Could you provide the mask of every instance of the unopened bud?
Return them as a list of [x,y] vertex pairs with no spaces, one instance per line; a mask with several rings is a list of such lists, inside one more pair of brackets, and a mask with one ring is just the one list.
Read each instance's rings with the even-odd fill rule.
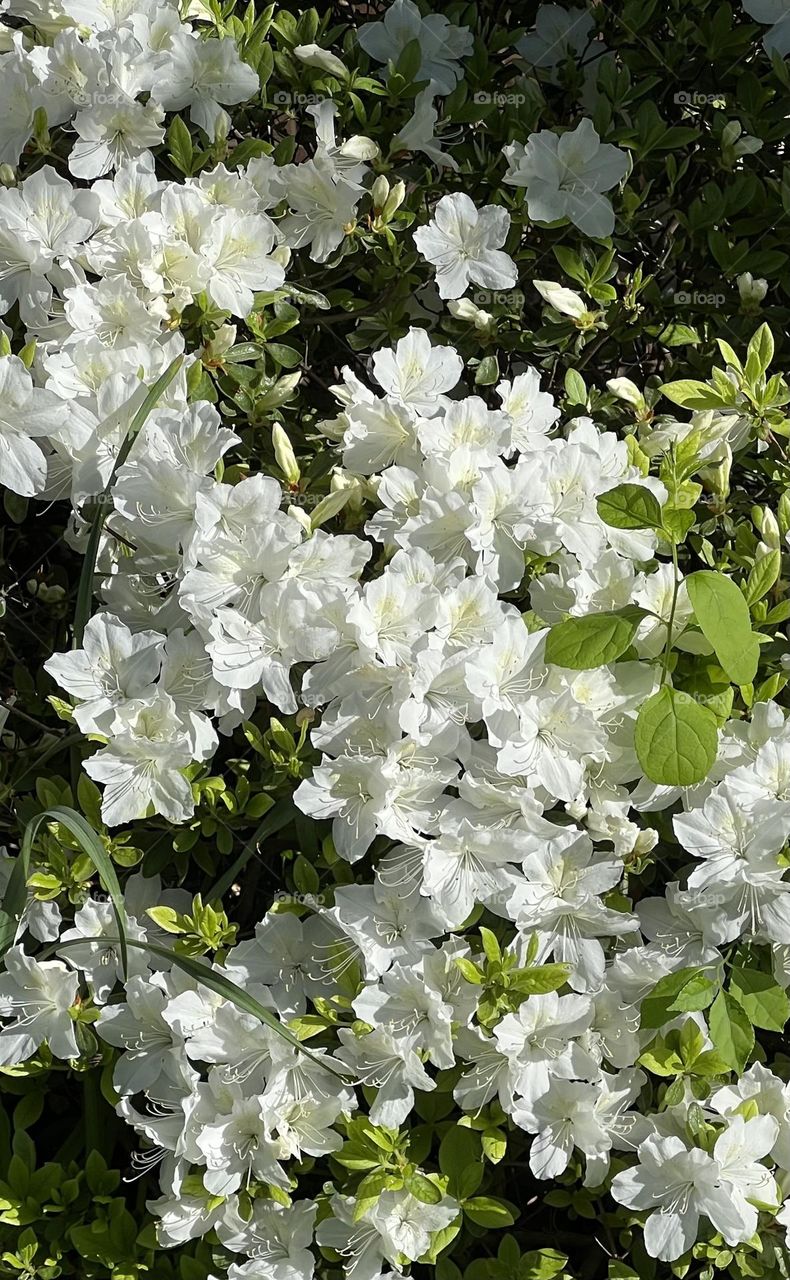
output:
[[405,199],[406,191],[405,183],[400,179],[391,189],[382,209],[382,217],[385,221],[389,221]]
[[304,531],[308,534],[312,532],[311,522],[309,516],[303,507],[296,505],[290,505],[287,509],[287,514],[301,525]]
[[762,508],[762,520],[758,526],[760,530],[763,541],[769,549],[774,550],[780,549],[781,541],[780,531],[778,523],[772,511],[767,508]]
[[313,530],[334,517],[346,506],[352,493],[351,488],[344,488],[329,493],[317,504],[312,513],[310,524]]
[[299,483],[301,472],[290,441],[284,429],[279,423],[275,423],[272,428],[272,440],[276,462],[289,485],[294,486]]
[[785,491],[780,498],[777,508],[777,517],[781,535],[785,538],[790,531],[790,491]]
[[608,380],[606,384],[608,389],[614,396],[628,404],[640,413],[644,412],[647,406],[643,394],[631,380],[625,377],[620,377]]
[[383,210],[390,193],[390,187],[387,178],[383,175],[379,175],[375,180],[371,189],[371,194],[375,215],[380,216],[383,212]]
[[750,272],[745,272],[738,276],[736,281],[741,301],[745,306],[758,306],[764,299],[768,291],[768,281],[762,278],[754,278]]

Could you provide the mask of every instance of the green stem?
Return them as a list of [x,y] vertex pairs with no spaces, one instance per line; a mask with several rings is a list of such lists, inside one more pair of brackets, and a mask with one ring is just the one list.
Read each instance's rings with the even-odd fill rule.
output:
[[99,1072],[95,1069],[90,1069],[83,1074],[83,1100],[86,1158],[94,1149],[107,1160],[111,1148],[106,1140],[108,1129],[104,1113],[105,1105],[102,1098],[99,1085]]
[[673,643],[673,632],[677,601],[681,582],[678,563],[677,548],[673,541],[672,548],[672,557],[674,572],[674,581],[673,592],[667,629],[667,635],[662,662],[662,671],[660,686],[664,685],[668,676],[669,661]]

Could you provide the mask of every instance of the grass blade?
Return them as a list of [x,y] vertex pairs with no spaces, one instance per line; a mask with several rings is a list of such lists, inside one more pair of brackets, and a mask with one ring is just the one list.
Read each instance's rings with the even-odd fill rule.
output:
[[[214,991],[242,1011],[255,1017],[293,1047],[310,1058],[332,1074],[343,1080],[349,1079],[348,1069],[323,1058],[308,1048],[264,1006],[245,990],[226,976],[193,958],[176,952],[157,943],[129,938],[126,945],[168,961],[184,972],[196,982]],[[59,952],[71,946],[84,944],[85,939],[75,939],[53,945],[53,949]],[[104,935],[101,941],[113,944],[121,941]]]
[[125,973],[128,965],[126,918],[123,896],[114,866],[99,837],[82,815],[72,808],[57,806],[36,815],[27,825],[18,857],[12,870],[0,910],[0,958],[12,944],[27,901],[27,883],[30,873],[32,847],[40,827],[45,823],[55,821],[66,827],[93,864],[105,889],[110,896],[118,928],[122,965]]

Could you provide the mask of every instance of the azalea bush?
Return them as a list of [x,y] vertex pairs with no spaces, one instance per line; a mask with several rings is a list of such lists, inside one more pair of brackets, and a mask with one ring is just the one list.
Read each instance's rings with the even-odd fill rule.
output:
[[424,1280],[700,1280],[790,1277],[790,878],[790,572],[790,293],[788,289],[790,14],[785,0],[627,0],[621,5],[336,5],[4,0],[0,46],[0,482],[3,486],[0,933],[0,1276],[21,1280]]

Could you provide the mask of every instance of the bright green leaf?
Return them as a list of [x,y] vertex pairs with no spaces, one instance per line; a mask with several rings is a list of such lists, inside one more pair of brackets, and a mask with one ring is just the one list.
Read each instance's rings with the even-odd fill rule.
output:
[[746,685],[753,681],[758,669],[759,657],[759,644],[752,630],[748,605],[743,594],[733,581],[720,572],[704,570],[690,575],[685,581],[696,619],[703,633],[714,649],[719,662],[727,675],[735,684]]
[[578,618],[570,618],[552,627],[546,639],[545,648],[546,661],[551,664],[575,670],[582,670],[596,668],[613,662],[625,652],[632,642],[640,621],[645,615],[643,610],[633,606],[616,613],[592,614]]
[[754,1031],[745,1010],[734,996],[722,990],[711,1007],[708,1020],[711,1039],[717,1052],[732,1070],[741,1074],[755,1043]]
[[641,705],[636,722],[634,740],[637,756],[646,776],[652,781],[661,785],[686,787],[695,785],[706,777],[716,758],[718,743],[717,721],[713,713],[696,702],[687,694],[665,685]]

